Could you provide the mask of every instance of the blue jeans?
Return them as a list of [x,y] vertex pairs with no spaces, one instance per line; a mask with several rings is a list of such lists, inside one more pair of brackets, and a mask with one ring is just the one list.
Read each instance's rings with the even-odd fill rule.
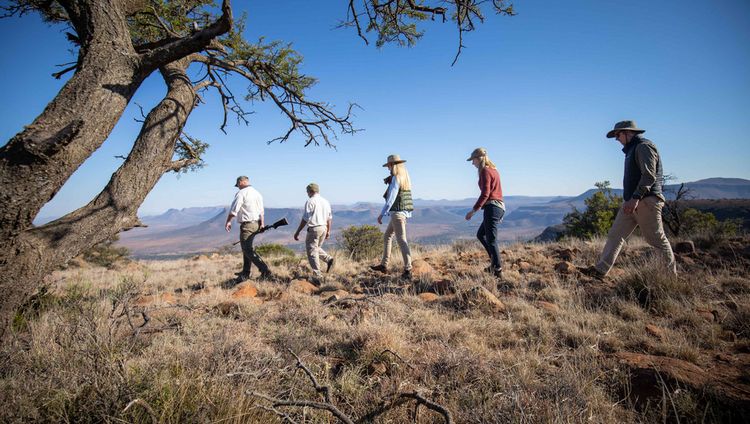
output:
[[493,269],[497,271],[502,269],[500,254],[500,250],[498,245],[497,236],[498,228],[504,217],[505,210],[495,205],[486,205],[483,209],[483,221],[478,230],[477,237],[489,255]]

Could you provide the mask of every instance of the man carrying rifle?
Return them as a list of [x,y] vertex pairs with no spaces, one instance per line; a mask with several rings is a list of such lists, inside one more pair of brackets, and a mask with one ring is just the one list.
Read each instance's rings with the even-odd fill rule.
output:
[[226,220],[225,228],[228,233],[231,229],[231,221],[235,216],[240,226],[240,243],[243,254],[243,267],[237,278],[236,283],[242,282],[250,278],[252,264],[256,265],[261,272],[260,279],[271,279],[272,275],[267,265],[253,248],[253,240],[256,235],[263,231],[264,219],[264,210],[262,197],[260,193],[250,185],[248,176],[239,176],[235,185],[239,190],[235,196]]
[[305,204],[303,216],[297,229],[294,235],[294,240],[299,240],[299,234],[306,225],[308,226],[307,235],[305,241],[306,251],[313,274],[312,282],[316,284],[320,285],[322,281],[322,273],[320,269],[320,260],[324,261],[327,265],[326,272],[329,272],[334,263],[334,258],[327,253],[322,249],[322,245],[330,236],[332,221],[332,215],[330,203],[319,194],[319,186],[315,183],[310,183],[306,188],[307,194],[309,198]]

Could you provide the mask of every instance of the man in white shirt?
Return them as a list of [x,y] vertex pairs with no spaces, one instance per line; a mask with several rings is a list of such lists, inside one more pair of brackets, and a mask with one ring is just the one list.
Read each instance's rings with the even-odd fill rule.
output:
[[312,282],[318,284],[322,282],[322,273],[320,269],[320,260],[324,261],[327,265],[326,272],[330,271],[334,264],[334,258],[327,253],[321,248],[325,240],[329,238],[332,224],[332,215],[330,203],[319,194],[319,185],[312,183],[306,187],[308,198],[305,204],[303,216],[297,229],[294,235],[294,240],[299,240],[299,234],[306,224],[308,227],[305,243],[308,259],[313,272]]
[[253,248],[253,239],[264,226],[264,210],[262,197],[260,193],[250,185],[248,176],[239,176],[236,181],[235,187],[239,188],[231,206],[226,220],[225,228],[228,233],[231,229],[231,221],[235,216],[240,226],[240,243],[243,253],[243,268],[236,281],[239,283],[250,278],[252,264],[256,265],[261,273],[261,279],[270,279],[272,275],[267,265]]

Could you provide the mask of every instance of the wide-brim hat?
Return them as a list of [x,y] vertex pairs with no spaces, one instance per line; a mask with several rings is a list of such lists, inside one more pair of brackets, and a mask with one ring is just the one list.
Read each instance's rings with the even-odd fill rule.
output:
[[398,164],[407,162],[405,161],[407,160],[402,160],[399,155],[395,154],[391,155],[389,155],[386,163],[381,166],[386,167],[390,164],[391,165],[393,165]]
[[244,180],[249,181],[249,178],[246,176],[239,176],[238,178],[237,176],[236,182],[234,186],[235,187],[239,187],[240,182]]
[[607,138],[613,138],[616,132],[623,131],[632,131],[640,134],[646,131],[638,128],[636,122],[631,120],[626,120],[622,121],[616,123],[613,129],[609,131],[606,135]]
[[470,161],[476,158],[487,156],[487,150],[484,148],[480,147],[473,150],[470,156],[466,161]]

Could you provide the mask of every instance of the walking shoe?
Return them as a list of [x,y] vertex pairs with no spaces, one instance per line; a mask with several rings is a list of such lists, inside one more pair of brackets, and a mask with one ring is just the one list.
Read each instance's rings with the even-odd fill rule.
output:
[[584,275],[595,279],[602,280],[604,279],[605,275],[594,266],[590,266],[586,267],[579,267],[578,270],[580,273]]
[[316,276],[315,275],[311,277],[310,278],[309,280],[314,286],[319,287],[322,285],[323,281],[322,277]]
[[405,270],[401,275],[401,279],[410,280],[412,279],[412,274],[411,270]]
[[492,274],[497,278],[501,280],[502,280],[503,276],[502,275],[502,268],[498,268],[500,269],[494,269],[492,270]]
[[370,266],[370,269],[374,271],[383,272],[383,273],[387,272],[387,268],[381,264],[377,264],[379,265],[374,265]]
[[334,266],[335,262],[335,260],[332,256],[331,258],[327,263],[326,273],[329,273]]

